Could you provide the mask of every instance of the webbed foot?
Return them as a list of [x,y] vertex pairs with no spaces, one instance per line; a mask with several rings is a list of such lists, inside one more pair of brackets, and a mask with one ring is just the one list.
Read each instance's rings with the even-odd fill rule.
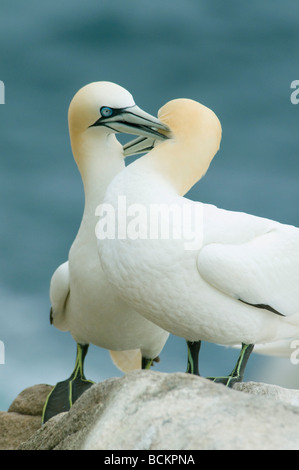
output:
[[243,381],[244,374],[247,363],[250,355],[254,349],[254,345],[251,344],[247,345],[242,343],[242,348],[236,365],[231,374],[227,376],[213,377],[208,377],[206,378],[216,383],[224,384],[227,388],[232,388],[235,383]]
[[83,370],[84,361],[88,350],[89,345],[85,345],[77,344],[77,353],[75,367],[73,372],[69,378],[61,382],[57,383],[48,396],[43,409],[42,422],[43,424],[54,416],[62,412],[69,411],[72,406],[79,397],[89,388],[94,384],[94,382],[87,380],[84,375]]

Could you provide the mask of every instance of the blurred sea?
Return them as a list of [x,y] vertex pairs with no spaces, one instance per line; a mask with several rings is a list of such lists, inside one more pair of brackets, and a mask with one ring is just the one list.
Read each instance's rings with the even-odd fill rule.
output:
[[[0,243],[0,339],[5,345],[5,364],[0,365],[0,410],[6,410],[17,394],[26,387],[39,383],[55,383],[66,378],[72,370],[75,357],[75,344],[68,333],[62,333],[49,325],[49,281],[55,268],[66,259],[80,222],[83,206],[82,184],[70,150],[67,123],[67,109],[72,96],[82,86],[92,81],[109,80],[124,86],[132,93],[138,105],[154,115],[167,100],[180,97],[193,98],[213,109],[220,119],[223,127],[223,137],[221,149],[204,179],[191,190],[188,196],[226,209],[239,210],[299,226],[299,107],[290,103],[291,81],[298,79],[299,31],[299,4],[291,0],[273,0],[242,2],[235,0],[170,0],[145,2],[138,0],[91,0],[84,2],[73,0],[42,2],[35,0],[2,0],[0,10],[0,78],[5,84],[5,104],[0,106],[0,202],[1,206]],[[262,380],[288,387],[299,387],[299,371],[286,359],[274,359],[253,355],[247,369],[246,380]],[[202,375],[214,375],[230,372],[238,352],[204,343],[200,358]],[[86,363],[86,376],[96,381],[121,374],[111,362],[107,351],[91,346]],[[154,369],[167,372],[184,371],[186,364],[185,344],[182,339],[171,337],[161,355],[161,361]]]

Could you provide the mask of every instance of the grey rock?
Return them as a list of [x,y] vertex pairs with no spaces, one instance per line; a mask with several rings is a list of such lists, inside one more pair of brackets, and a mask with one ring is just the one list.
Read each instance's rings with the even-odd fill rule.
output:
[[38,416],[42,416],[43,407],[46,399],[48,395],[52,389],[52,386],[44,384],[40,384],[27,388],[20,393],[9,407],[8,412],[13,412],[25,415]]
[[23,442],[28,440],[41,426],[41,420],[43,405],[52,387],[48,385],[35,385],[37,386],[30,387],[21,392],[8,409],[8,412],[0,411],[0,450],[15,450]]
[[0,412],[0,450],[15,450],[20,444],[28,439],[40,428],[41,424],[41,417],[24,415],[20,415],[16,413]]
[[238,383],[234,385],[234,389],[240,391],[260,396],[265,396],[269,398],[272,398],[285,404],[294,407],[299,407],[299,390],[287,389],[279,386],[268,384],[263,383],[247,382],[242,383]]
[[281,389],[275,393],[273,388],[262,384],[238,385],[239,389],[231,390],[202,378],[183,373],[167,374],[151,371],[134,371],[121,378],[110,379],[93,386],[83,394],[68,413],[63,413],[51,419],[19,448],[25,450],[59,449],[72,450],[80,449],[105,450],[251,450],[299,450],[299,411],[296,400],[293,404],[291,398],[292,392],[298,397],[298,391],[289,391]]

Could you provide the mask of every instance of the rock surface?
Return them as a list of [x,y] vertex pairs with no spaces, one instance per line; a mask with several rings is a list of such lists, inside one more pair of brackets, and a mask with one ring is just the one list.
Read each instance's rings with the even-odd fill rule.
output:
[[[41,450],[52,449],[77,450],[81,449],[116,450],[292,450],[299,450],[299,391],[258,383],[248,383],[238,384],[231,390],[202,378],[182,373],[168,374],[158,372],[138,370],[130,373],[121,378],[113,378],[93,386],[83,394],[68,413],[62,413],[48,421],[44,426],[40,427],[40,416],[33,415],[39,410],[41,416],[42,404],[51,386],[38,386],[25,390],[12,404],[9,412],[0,414],[0,448],[16,448],[20,450]],[[11,439],[1,440],[8,415],[13,423],[10,433]],[[25,420],[31,419],[30,425],[27,434]],[[23,428],[23,435],[17,434],[17,428]],[[34,405],[34,393],[40,405]]]
[[299,407],[299,390],[286,389],[278,386],[261,383],[249,382],[245,383],[239,383],[235,384],[234,389],[240,391],[246,392],[254,395],[265,396],[269,398],[273,398],[277,401],[279,401],[287,405],[290,405],[294,407]]
[[30,438],[41,426],[41,417],[44,403],[48,394],[52,387],[48,385],[37,385],[26,389],[18,395],[9,408],[8,412],[0,412],[0,450],[11,450],[15,449],[23,442]]

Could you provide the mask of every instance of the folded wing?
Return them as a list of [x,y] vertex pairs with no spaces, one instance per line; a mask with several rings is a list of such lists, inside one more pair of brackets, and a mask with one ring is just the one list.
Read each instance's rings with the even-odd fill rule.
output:
[[[209,243],[207,239],[198,256],[197,263],[198,270],[203,279],[215,288],[229,296],[251,305],[269,310],[276,314],[290,316],[299,312],[299,229],[295,227],[281,224],[244,214],[226,212],[225,224],[223,224],[223,211],[219,211],[219,217],[217,223],[217,212],[213,207],[208,239],[213,240],[213,231],[223,232],[223,242],[218,241]],[[232,229],[230,242],[229,231],[228,227],[230,216]],[[238,215],[241,223],[237,224]],[[256,230],[253,229],[256,223]]]

